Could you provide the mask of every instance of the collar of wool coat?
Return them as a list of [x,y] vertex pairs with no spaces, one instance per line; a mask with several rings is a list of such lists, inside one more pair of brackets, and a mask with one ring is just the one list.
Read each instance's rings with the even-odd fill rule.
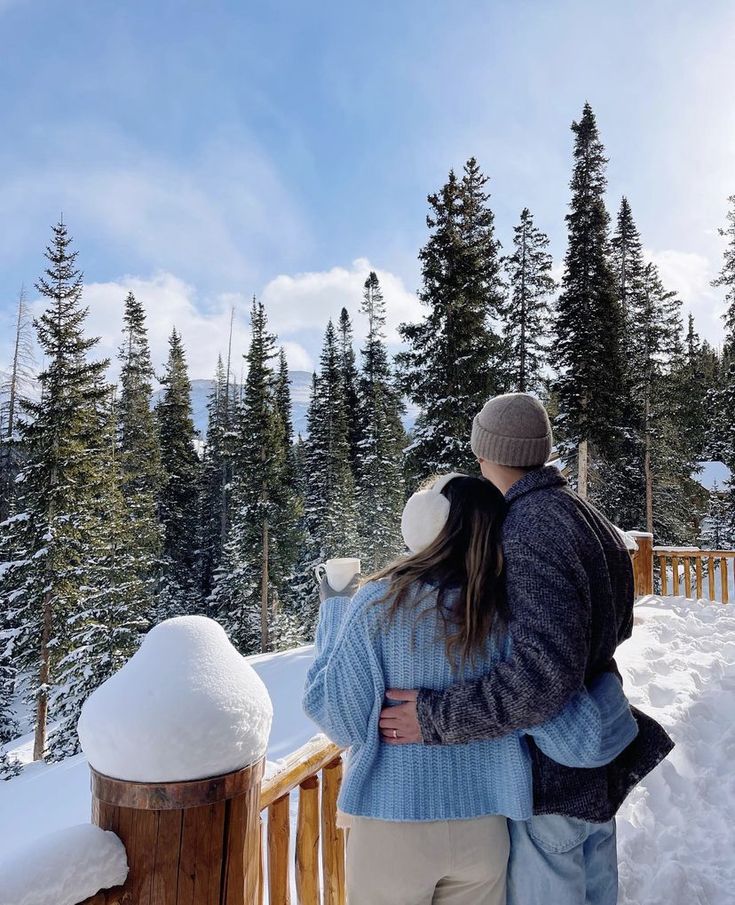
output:
[[526,494],[539,490],[557,487],[566,486],[568,483],[556,466],[548,465],[530,472],[510,487],[504,498],[509,503]]

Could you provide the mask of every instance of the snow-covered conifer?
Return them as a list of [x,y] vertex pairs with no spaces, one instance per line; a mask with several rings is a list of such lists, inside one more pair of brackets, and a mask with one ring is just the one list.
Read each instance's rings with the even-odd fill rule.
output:
[[549,239],[534,223],[532,214],[527,207],[521,213],[519,225],[514,228],[513,253],[503,259],[509,290],[509,296],[504,311],[506,353],[508,357],[508,374],[509,388],[513,391],[539,393],[542,389],[543,369],[548,360],[551,319],[550,301],[556,285],[551,275],[552,257],[548,251]]
[[567,216],[568,240],[561,294],[557,303],[554,345],[556,366],[559,374],[556,386],[559,405],[557,428],[563,454],[575,466],[577,487],[582,496],[587,496],[593,454],[613,459],[620,432],[624,378],[621,345],[623,325],[622,309],[610,260],[609,219],[604,200],[606,159],[593,111],[586,103],[580,121],[572,124],[575,141],[571,204]]
[[158,602],[158,619],[194,612],[199,604],[196,579],[196,548],[200,462],[194,446],[195,434],[191,404],[191,387],[181,335],[174,328],[169,339],[169,354],[163,379],[164,392],[156,407],[163,481],[159,496],[159,512],[164,535],[162,554],[163,570]]
[[359,519],[359,551],[363,561],[363,570],[369,573],[383,567],[403,549],[400,528],[400,518],[405,497],[403,474],[403,450],[405,446],[405,433],[401,420],[403,406],[393,373],[385,343],[385,303],[377,275],[372,271],[365,281],[362,308],[368,322],[368,334],[363,348],[359,383],[360,439],[357,462],[357,499]]
[[14,655],[17,667],[27,671],[29,696],[35,708],[34,760],[45,755],[49,697],[60,660],[68,650],[69,636],[68,619],[78,613],[85,594],[86,565],[99,525],[88,517],[96,467],[94,451],[99,438],[98,404],[107,391],[102,380],[108,362],[90,360],[90,354],[98,340],[84,336],[85,308],[81,305],[82,281],[65,223],[59,222],[53,229],[52,240],[46,251],[48,266],[36,287],[48,306],[35,323],[39,343],[46,363],[40,375],[41,399],[23,404],[25,415],[18,427],[26,459],[21,475],[23,510],[11,519],[10,536],[3,541],[13,550],[13,558],[5,567],[0,588],[0,596],[15,628]]
[[409,348],[398,356],[405,391],[420,410],[408,454],[409,479],[414,484],[432,472],[456,469],[474,470],[477,466],[469,445],[472,420],[488,398],[505,388],[502,364],[502,341],[492,325],[503,308],[503,289],[499,274],[499,243],[495,237],[494,217],[490,207],[487,180],[473,157],[465,165],[461,180],[452,171],[442,189],[428,198],[430,212],[426,219],[431,235],[419,255],[422,267],[422,287],[418,293],[427,313],[419,323],[401,325],[401,333]]

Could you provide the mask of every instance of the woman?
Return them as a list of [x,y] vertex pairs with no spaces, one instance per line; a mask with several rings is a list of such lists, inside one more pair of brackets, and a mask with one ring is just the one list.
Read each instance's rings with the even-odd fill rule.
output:
[[[450,746],[392,746],[379,743],[378,719],[386,687],[442,689],[459,680],[479,678],[509,652],[503,632],[505,618],[500,531],[505,508],[503,496],[491,483],[479,478],[450,474],[408,501],[402,524],[411,553],[366,583],[353,598],[332,596],[326,586],[317,633],[315,659],[306,681],[304,709],[336,743],[352,748],[338,805],[351,817],[347,857],[347,886],[349,905],[425,905],[444,902],[459,905],[505,905],[505,876],[509,847],[506,818],[528,819],[532,812],[531,768],[523,733],[513,732],[498,740]],[[546,754],[568,765],[595,766],[607,762],[633,739],[636,729],[618,680],[606,675],[590,694],[581,690],[552,722],[527,730]]]

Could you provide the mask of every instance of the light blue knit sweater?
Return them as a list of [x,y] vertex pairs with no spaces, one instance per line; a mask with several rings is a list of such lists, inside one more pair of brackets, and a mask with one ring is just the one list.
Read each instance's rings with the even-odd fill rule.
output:
[[[436,591],[423,587],[416,592],[426,596],[414,607],[403,607],[391,623],[385,620],[387,581],[367,583],[353,598],[332,598],[322,605],[316,638],[315,659],[307,675],[303,709],[332,740],[351,749],[339,801],[341,810],[349,814],[394,821],[421,821],[469,818],[497,814],[520,820],[532,816],[532,770],[523,733],[515,731],[498,740],[443,746],[407,745],[394,747],[380,742],[378,722],[386,688],[442,690],[458,680],[478,678],[509,652],[488,641],[484,656],[467,665],[462,673],[453,672],[445,651],[442,622],[436,607]],[[555,719],[527,731],[546,754],[567,766],[595,767],[608,763],[634,739],[637,728],[618,678],[607,673],[588,691],[581,689]]]

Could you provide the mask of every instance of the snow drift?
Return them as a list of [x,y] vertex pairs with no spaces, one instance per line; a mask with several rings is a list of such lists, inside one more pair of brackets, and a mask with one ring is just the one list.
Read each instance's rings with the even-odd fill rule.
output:
[[11,858],[0,862],[0,905],[76,905],[101,890],[120,885],[125,882],[128,872],[127,858],[123,844],[115,834],[91,825],[80,825],[66,828],[44,836],[22,850],[14,852]]
[[153,782],[193,780],[230,772],[254,763],[265,754],[273,716],[272,702],[263,682],[246,659],[237,652],[218,623],[201,615],[169,619],[150,630],[139,650],[121,670],[93,692],[83,706],[78,726],[81,745],[91,765],[99,772],[123,780]]

